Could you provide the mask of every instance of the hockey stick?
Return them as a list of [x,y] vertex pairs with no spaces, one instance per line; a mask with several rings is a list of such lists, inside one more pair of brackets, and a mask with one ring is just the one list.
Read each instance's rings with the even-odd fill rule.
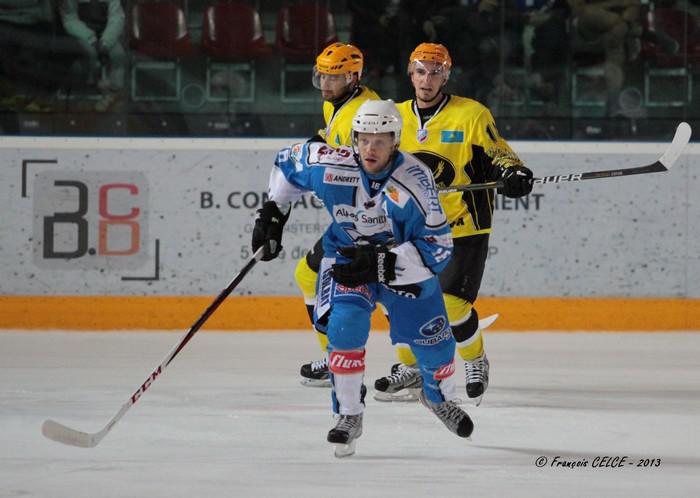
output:
[[260,247],[229,284],[215,299],[189,330],[172,349],[160,364],[146,379],[121,408],[112,418],[103,429],[95,433],[88,433],[76,430],[49,419],[42,424],[42,432],[44,436],[58,442],[73,446],[88,448],[96,447],[113,427],[135,403],[139,400],[142,395],[162,373],[208,319],[237,286],[262,257],[264,247]]
[[[664,153],[656,162],[643,166],[610,170],[586,172],[573,174],[548,176],[534,179],[535,184],[549,184],[565,182],[576,182],[586,180],[607,178],[661,172],[670,170],[682,153],[691,138],[691,126],[685,122],[681,122],[678,126],[672,141]],[[489,182],[455,186],[439,189],[439,193],[465,192],[499,188],[504,187],[503,180]]]

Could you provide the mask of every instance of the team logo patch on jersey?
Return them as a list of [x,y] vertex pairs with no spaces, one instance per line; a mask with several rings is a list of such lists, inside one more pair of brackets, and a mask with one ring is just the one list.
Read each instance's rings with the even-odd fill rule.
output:
[[327,184],[343,185],[354,186],[359,184],[360,180],[359,175],[349,174],[337,173],[330,171],[326,171],[324,175],[324,183]]
[[460,130],[441,130],[441,143],[460,143],[464,142],[464,132]]
[[418,332],[426,339],[417,339],[413,342],[418,345],[428,346],[436,344],[451,337],[451,329],[447,325],[448,323],[446,318],[442,315],[434,318],[420,327]]
[[416,138],[419,143],[423,143],[427,140],[428,136],[428,130],[426,129],[418,129],[416,133]]
[[399,202],[399,192],[396,188],[392,186],[388,186],[385,191],[389,198],[393,200],[394,202],[398,204]]
[[414,152],[414,155],[431,169],[433,176],[438,187],[445,187],[451,185],[457,176],[456,169],[452,162],[447,158],[431,152],[423,151]]
[[419,331],[421,335],[427,337],[431,337],[436,335],[442,331],[446,327],[447,321],[444,316],[439,316],[434,318],[427,323],[422,326]]

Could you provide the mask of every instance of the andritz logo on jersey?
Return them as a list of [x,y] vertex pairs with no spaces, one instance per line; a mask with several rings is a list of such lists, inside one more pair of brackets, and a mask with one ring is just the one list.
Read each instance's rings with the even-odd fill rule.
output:
[[464,132],[459,130],[441,130],[441,143],[460,143],[464,142]]

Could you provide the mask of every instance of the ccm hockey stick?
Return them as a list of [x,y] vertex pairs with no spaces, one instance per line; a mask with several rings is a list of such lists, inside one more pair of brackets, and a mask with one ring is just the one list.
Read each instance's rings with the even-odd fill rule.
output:
[[189,330],[172,349],[165,358],[147,378],[143,383],[123,405],[102,430],[94,433],[88,433],[76,430],[49,419],[42,424],[42,432],[44,436],[58,442],[73,446],[88,448],[96,447],[113,427],[136,402],[162,373],[208,319],[237,286],[262,257],[264,247],[260,247],[229,284],[215,299]]
[[[576,182],[586,180],[608,178],[668,171],[676,162],[689,142],[691,135],[691,126],[685,122],[681,122],[678,126],[672,142],[661,157],[653,163],[643,166],[610,170],[586,172],[573,174],[548,176],[534,179],[534,184],[553,184],[565,182]],[[438,190],[442,193],[473,191],[500,188],[504,185],[502,180],[497,181],[448,187]]]

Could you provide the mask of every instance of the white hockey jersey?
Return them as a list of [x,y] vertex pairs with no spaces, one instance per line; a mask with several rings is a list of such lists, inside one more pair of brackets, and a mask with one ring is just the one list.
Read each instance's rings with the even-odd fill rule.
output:
[[396,279],[390,285],[402,285],[422,282],[440,272],[448,263],[452,249],[451,231],[440,203],[432,174],[424,164],[410,154],[398,153],[390,166],[389,173],[380,180],[371,179],[365,172],[350,147],[334,148],[324,143],[312,142],[285,148],[278,153],[269,181],[269,195],[283,211],[307,191],[313,191],[324,203],[333,220],[323,237],[324,256],[344,260],[337,253],[337,247],[375,243],[386,243],[396,255]]

